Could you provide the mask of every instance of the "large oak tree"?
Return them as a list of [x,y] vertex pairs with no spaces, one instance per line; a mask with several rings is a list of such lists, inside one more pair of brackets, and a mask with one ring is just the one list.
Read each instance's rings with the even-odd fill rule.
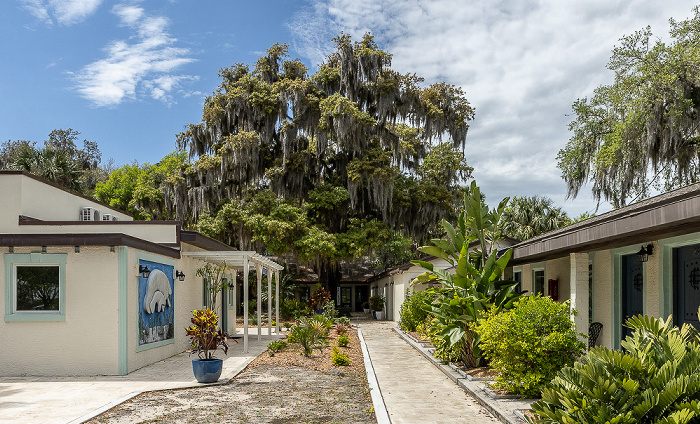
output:
[[594,198],[609,200],[616,207],[624,206],[628,201],[648,196],[651,188],[666,190],[699,181],[700,157],[698,148],[700,116],[700,10],[696,7],[692,18],[681,21],[670,20],[670,42],[653,40],[650,27],[620,39],[621,44],[614,48],[608,67],[615,73],[614,83],[597,87],[592,98],[578,99],[573,105],[575,118],[569,127],[573,134],[566,146],[558,155],[559,165],[570,196],[576,196],[584,184],[591,183]]
[[357,43],[342,33],[336,40],[336,49],[312,74],[299,59],[289,60],[287,45],[274,44],[252,68],[242,63],[220,70],[221,84],[205,101],[201,123],[189,125],[179,137],[179,147],[188,150],[190,159],[182,173],[165,184],[167,208],[179,219],[240,248],[260,248],[277,255],[290,256],[312,263],[324,284],[336,279],[339,259],[386,253],[386,249],[406,250],[406,237],[422,237],[444,217],[453,212],[459,185],[472,173],[463,156],[468,124],[474,112],[460,88],[444,83],[427,85],[416,74],[401,74],[391,68],[391,55],[378,48],[370,34]]

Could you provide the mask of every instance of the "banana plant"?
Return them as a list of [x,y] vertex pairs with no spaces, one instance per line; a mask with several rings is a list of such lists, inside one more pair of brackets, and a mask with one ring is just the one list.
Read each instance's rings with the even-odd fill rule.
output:
[[[425,308],[437,319],[441,337],[451,346],[464,341],[465,349],[463,357],[466,364],[477,366],[481,358],[478,335],[470,328],[482,312],[491,308],[510,308],[515,300],[522,295],[514,291],[517,285],[516,281],[502,279],[503,272],[512,254],[511,248],[499,257],[497,248],[501,234],[499,226],[500,219],[509,198],[504,199],[496,209],[491,210],[483,204],[479,187],[473,182],[470,190],[464,200],[464,210],[460,213],[457,229],[443,219],[442,224],[446,231],[447,238],[432,240],[433,246],[426,246],[419,248],[421,252],[444,259],[454,267],[455,274],[436,268],[429,262],[417,260],[412,262],[427,270],[415,279],[413,284],[430,283],[439,283],[440,287],[428,289],[434,294],[435,300]],[[476,241],[479,246],[469,251]]]

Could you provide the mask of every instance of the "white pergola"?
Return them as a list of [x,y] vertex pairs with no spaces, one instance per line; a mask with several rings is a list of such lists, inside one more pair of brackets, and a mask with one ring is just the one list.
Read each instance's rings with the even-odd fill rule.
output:
[[[272,276],[274,271],[275,281],[275,332],[279,335],[279,273],[284,267],[254,251],[207,251],[205,252],[183,252],[182,256],[199,259],[210,263],[225,264],[235,269],[242,269],[243,277],[244,341],[244,353],[248,353],[249,349],[248,328],[248,313],[249,291],[248,276],[251,263],[256,267],[257,283],[257,300],[256,304],[258,335],[258,341],[261,341],[261,288],[263,269],[267,269],[268,281],[268,335],[272,335]],[[236,289],[234,284],[234,298],[237,298],[235,291]],[[235,308],[234,310],[234,331],[235,329]]]

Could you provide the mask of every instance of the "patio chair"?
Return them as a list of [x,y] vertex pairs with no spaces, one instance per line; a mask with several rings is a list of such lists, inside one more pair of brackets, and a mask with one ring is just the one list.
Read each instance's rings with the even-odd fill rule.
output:
[[594,322],[589,325],[588,337],[589,335],[588,342],[588,347],[589,349],[594,347],[597,339],[598,338],[603,327],[603,324],[599,322]]

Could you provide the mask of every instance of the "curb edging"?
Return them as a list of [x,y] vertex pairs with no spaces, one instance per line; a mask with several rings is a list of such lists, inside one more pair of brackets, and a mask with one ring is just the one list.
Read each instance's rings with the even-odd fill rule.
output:
[[362,334],[362,330],[358,327],[357,329],[358,337],[360,341],[369,388],[372,401],[374,407],[375,415],[378,424],[391,424],[391,422],[381,392],[371,361],[370,355]]
[[462,374],[452,368],[449,364],[445,365],[439,360],[433,357],[431,353],[421,344],[415,341],[398,327],[392,329],[407,343],[420,353],[449,378],[474,398],[477,402],[491,413],[500,421],[505,424],[523,424],[524,421],[516,411],[524,409],[530,409],[530,405],[536,400],[533,399],[493,399],[489,397],[486,391],[486,384],[482,381],[472,381],[462,376]]

